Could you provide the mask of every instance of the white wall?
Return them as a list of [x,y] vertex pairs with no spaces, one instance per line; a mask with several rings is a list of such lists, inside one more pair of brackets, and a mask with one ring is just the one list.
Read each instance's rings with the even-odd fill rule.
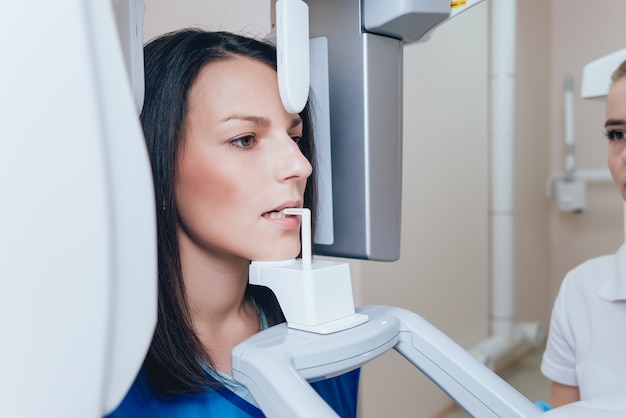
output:
[[191,26],[211,30],[225,30],[253,36],[257,35],[264,36],[270,32],[270,11],[271,5],[270,0],[144,0],[146,7],[144,25],[144,41],[147,41],[157,35],[173,30]]
[[[404,85],[403,189],[401,258],[395,263],[360,262],[359,304],[368,304],[399,306],[418,313],[463,345],[472,345],[487,335],[488,282],[487,155],[487,7],[482,3],[436,30],[429,42],[405,46]],[[394,352],[390,352],[366,365],[363,370],[361,405],[361,417],[430,417],[450,404],[449,398],[428,379]]]

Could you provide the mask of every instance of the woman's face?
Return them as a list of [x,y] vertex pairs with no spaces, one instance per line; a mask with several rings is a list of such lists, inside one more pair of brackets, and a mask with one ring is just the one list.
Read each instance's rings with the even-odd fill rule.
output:
[[300,115],[287,113],[280,100],[276,71],[264,63],[245,57],[234,57],[209,64],[202,70],[190,91],[188,112],[177,165],[175,184],[175,194],[179,215],[178,228],[182,252],[187,245],[221,259],[276,260],[296,257],[300,250],[299,217],[283,215],[277,212],[287,207],[302,207],[306,182],[312,171],[311,165],[299,149],[298,142],[304,130]]
[[626,200],[626,77],[622,77],[613,83],[608,96],[606,106],[606,117],[605,128],[607,136],[609,140],[608,149],[608,166],[615,183],[624,200]]

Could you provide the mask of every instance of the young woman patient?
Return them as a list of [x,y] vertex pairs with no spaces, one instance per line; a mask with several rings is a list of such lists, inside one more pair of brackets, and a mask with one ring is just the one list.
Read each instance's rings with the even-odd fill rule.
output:
[[[152,342],[140,373],[123,402],[109,418],[135,417],[263,417],[249,391],[231,378],[231,349],[260,330],[285,321],[275,296],[268,289],[247,284],[250,260],[275,260],[293,258],[300,253],[299,217],[282,215],[281,210],[290,207],[315,208],[314,171],[314,144],[308,107],[300,114],[289,114],[282,105],[278,91],[275,49],[266,43],[229,33],[190,29],[170,33],[149,42],[145,47],[145,100],[141,118],[152,167],[157,205],[158,239],[158,321]],[[359,369],[337,377],[311,384],[341,417],[355,417]]]

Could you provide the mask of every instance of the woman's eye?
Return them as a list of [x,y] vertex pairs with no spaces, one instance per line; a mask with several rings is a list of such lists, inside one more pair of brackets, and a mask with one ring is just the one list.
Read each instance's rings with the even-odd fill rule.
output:
[[611,130],[606,133],[606,137],[610,140],[621,140],[626,138],[626,133],[625,131],[617,130]]
[[247,135],[245,136],[239,137],[235,139],[230,142],[232,145],[240,148],[247,149],[251,148],[254,144],[255,138],[253,135]]
[[291,137],[296,144],[299,144],[302,138],[302,136],[300,135],[292,135]]

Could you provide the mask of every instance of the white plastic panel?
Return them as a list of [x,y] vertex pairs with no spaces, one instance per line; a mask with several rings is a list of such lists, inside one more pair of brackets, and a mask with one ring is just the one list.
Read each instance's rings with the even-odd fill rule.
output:
[[0,297],[0,327],[3,337],[0,347],[0,416],[41,417],[100,417],[118,404],[135,377],[149,344],[156,316],[156,261],[154,208],[151,175],[133,97],[130,90],[117,35],[110,0],[40,2],[34,14],[30,3],[0,2],[0,46],[4,57],[0,72],[0,189],[3,203],[0,207],[0,270],[2,274]]
[[138,116],[137,101],[139,92],[143,102],[143,50],[139,61],[137,49],[141,47],[136,36],[130,36],[124,42],[131,42],[130,49],[134,51],[130,65],[133,70],[134,77],[142,80],[133,90],[129,82],[125,57],[119,43],[115,17],[120,18],[131,28],[138,28],[141,35],[142,16],[137,13],[143,10],[140,0],[120,0],[128,4],[114,15],[110,0],[101,0],[91,2],[88,17],[88,25],[92,30],[94,64],[97,68],[97,86],[100,96],[100,117],[104,126],[104,157],[107,163],[107,175],[110,191],[109,203],[113,211],[113,284],[110,308],[110,333],[107,343],[107,360],[103,406],[105,411],[111,411],[120,403],[134,379],[142,363],[148,348],[156,322],[157,302],[157,261],[155,205],[151,170],[144,139]]
[[0,72],[0,189],[2,200],[0,207],[0,328],[3,334],[0,349],[0,417],[100,417],[108,328],[108,310],[111,299],[113,268],[112,214],[104,153],[104,129],[100,115],[100,103],[84,2],[80,0],[61,0],[52,2],[39,2],[35,14],[31,2],[0,2],[0,46],[3,56]]

